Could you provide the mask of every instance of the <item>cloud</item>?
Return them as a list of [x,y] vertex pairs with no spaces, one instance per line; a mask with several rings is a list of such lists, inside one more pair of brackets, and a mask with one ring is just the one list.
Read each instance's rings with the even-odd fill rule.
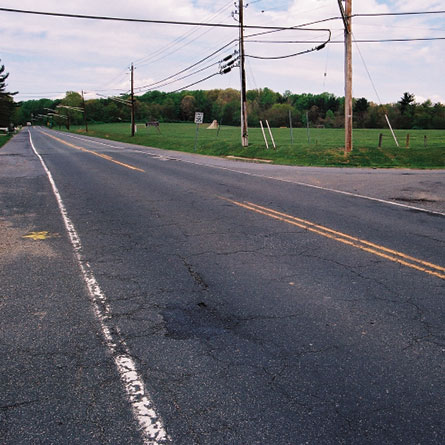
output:
[[[3,61],[11,74],[9,80],[10,88],[21,92],[18,98],[34,97],[32,93],[73,90],[95,90],[109,89],[109,94],[128,89],[129,80],[125,72],[132,61],[136,64],[135,85],[145,85],[164,78],[198,61],[237,37],[237,29],[201,28],[182,26],[111,22],[24,15],[1,12],[0,49]],[[445,99],[445,85],[441,78],[445,65],[442,55],[444,41],[404,43],[363,43],[354,48],[354,95],[377,101],[372,84],[368,77],[369,72],[383,102],[396,102],[405,90],[423,97]],[[81,0],[75,2],[41,1],[21,0],[20,7],[24,9],[110,16],[236,24],[230,14],[235,8],[232,1],[188,0],[167,0],[148,3],[142,0],[112,1],[98,0],[94,2]],[[248,60],[248,87],[269,87],[277,91],[316,92],[327,90],[337,95],[343,95],[343,44],[333,43],[321,51],[289,59],[274,61]],[[331,0],[312,0],[274,1],[251,2],[245,13],[246,24],[283,27],[339,16],[338,4]],[[403,17],[353,18],[354,39],[385,39],[444,36],[443,16],[407,16]],[[401,11],[419,10],[419,2],[412,0],[385,2],[374,0],[363,0],[354,4],[354,13]],[[259,55],[283,55],[314,47],[312,43],[302,44],[246,43],[246,52]],[[322,40],[327,32],[315,31],[288,31],[257,37],[262,40]],[[225,76],[217,76],[195,88],[239,87],[239,75],[235,71]],[[343,25],[341,20],[331,20],[309,28],[331,28],[334,40],[342,40]],[[167,92],[217,71],[216,67],[178,83],[163,87]],[[443,9],[443,1],[427,0],[420,5],[423,10]],[[18,8],[15,0],[0,0],[1,7]],[[231,52],[235,45],[220,53],[221,58]],[[365,69],[358,48],[366,61]],[[219,54],[209,61],[218,62]],[[257,32],[246,29],[247,35]]]

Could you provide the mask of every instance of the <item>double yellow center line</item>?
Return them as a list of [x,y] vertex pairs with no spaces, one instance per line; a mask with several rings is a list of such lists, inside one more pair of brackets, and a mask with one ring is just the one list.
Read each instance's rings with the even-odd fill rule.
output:
[[304,229],[309,231],[359,249],[413,269],[435,276],[445,280],[445,268],[430,262],[424,261],[395,250],[384,247],[376,244],[314,223],[300,218],[249,202],[240,202],[226,198],[220,198],[237,206]]
[[45,132],[41,132],[51,138],[59,142],[68,146],[84,152],[89,153],[96,156],[107,160],[114,163],[132,170],[141,172],[145,172],[145,170],[139,168],[122,162],[116,160],[110,156],[87,149],[83,147],[72,144],[61,139],[55,136],[49,134]]
[[[430,262],[424,261],[395,250],[355,237],[349,235],[297,217],[249,202],[240,202],[223,197],[220,198],[240,207],[301,228],[306,230],[367,252],[405,266],[445,280],[445,268]],[[76,149],[99,157],[132,170],[142,172],[146,172],[137,167],[115,160],[111,156],[99,153],[70,143],[47,133],[41,132],[59,142]]]

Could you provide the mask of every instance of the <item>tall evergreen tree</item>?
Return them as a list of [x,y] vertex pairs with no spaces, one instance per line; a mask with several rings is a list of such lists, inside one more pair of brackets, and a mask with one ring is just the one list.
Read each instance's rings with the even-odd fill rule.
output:
[[402,115],[409,111],[412,105],[415,101],[415,97],[414,95],[409,93],[410,92],[405,92],[402,97],[400,101],[398,102],[400,109]]
[[18,92],[11,93],[6,91],[7,86],[6,81],[10,74],[5,72],[5,67],[2,63],[0,66],[0,127],[9,127],[11,122],[11,117],[13,113],[14,107],[13,96]]

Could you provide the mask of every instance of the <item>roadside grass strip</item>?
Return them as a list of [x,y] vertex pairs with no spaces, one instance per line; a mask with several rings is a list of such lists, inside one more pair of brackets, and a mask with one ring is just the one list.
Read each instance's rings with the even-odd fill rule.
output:
[[240,202],[222,197],[222,199],[240,207],[301,228],[309,231],[370,253],[402,265],[428,274],[445,280],[445,267],[440,266],[405,254],[401,252],[340,232],[300,218],[249,202]]

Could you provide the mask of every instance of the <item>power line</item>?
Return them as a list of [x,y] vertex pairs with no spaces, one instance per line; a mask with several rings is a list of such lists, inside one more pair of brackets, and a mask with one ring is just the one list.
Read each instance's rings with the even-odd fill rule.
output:
[[369,79],[376,95],[379,101],[380,105],[382,104],[381,100],[374,82],[367,65],[364,58],[362,54],[359,46],[356,40],[354,40],[355,44],[363,64],[367,73]]
[[[425,41],[445,40],[445,37],[429,37],[427,38],[415,38],[383,39],[370,39],[354,40],[354,42],[361,43],[374,43],[395,42],[404,42]],[[333,43],[344,43],[342,42],[330,42]]]
[[290,58],[302,55],[323,49],[326,45],[326,43],[322,43],[322,44],[314,48],[299,52],[282,56],[265,56],[245,55],[246,58],[251,58],[265,60],[274,60]]
[[[353,42],[360,43],[374,43],[397,42],[403,42],[424,41],[445,40],[445,37],[428,37],[424,38],[406,38],[384,39],[358,39]],[[248,43],[260,43],[283,44],[310,44],[323,43],[322,41],[316,40],[297,40],[299,41],[291,40],[249,40]],[[343,44],[345,40],[330,40],[328,44]]]
[[170,92],[171,93],[180,92],[178,91],[184,90],[199,83],[201,83],[211,78],[220,74],[222,74],[218,72],[208,76],[203,79],[200,80],[185,86],[178,89]]
[[[216,50],[209,55],[188,67],[178,72],[160,80],[159,81],[137,87],[138,90],[148,89],[155,89],[151,88],[169,80],[191,69],[209,59],[229,46],[234,43],[238,41],[238,39],[234,39],[222,47]],[[332,17],[330,18],[321,20],[302,24],[298,25],[294,25],[293,27],[280,29],[275,29],[272,31],[268,31],[264,33],[258,33],[252,34],[247,37],[252,37],[265,34],[272,32],[277,32],[290,30],[291,31],[317,31],[330,32],[330,29],[298,29],[301,27],[307,26],[329,20],[339,19],[339,17]],[[323,43],[321,42],[314,42],[317,43]]]
[[256,37],[282,31],[306,31],[311,32],[318,31],[329,32],[331,29],[326,29],[310,28],[306,29],[303,27],[309,26],[315,24],[324,23],[328,21],[341,20],[341,17],[330,17],[327,18],[302,24],[291,26],[293,27],[282,29],[278,29],[256,33],[245,36],[245,39],[252,37]]
[[156,82],[138,87],[138,89],[148,88],[171,79],[191,69],[209,59],[213,56],[217,54],[237,41],[237,39],[234,39],[222,47],[218,49],[209,55],[201,59],[197,62],[184,69],[157,82]]
[[302,51],[295,53],[282,56],[262,56],[246,55],[245,57],[264,60],[274,60],[290,58],[320,50],[324,48],[330,42],[331,36],[331,31],[329,30],[329,34],[327,40],[322,42],[322,43],[315,47],[304,51]]
[[[192,40],[186,43],[179,48],[174,49],[167,54],[161,55],[167,50],[172,48],[176,46],[182,42],[188,37],[195,33],[199,30],[198,25],[196,28],[189,31],[181,35],[171,42],[163,47],[158,49],[153,53],[149,55],[134,61],[139,67],[143,64],[150,63],[154,63],[172,54],[177,51],[181,48],[191,43],[196,40],[203,35],[211,31],[210,29],[200,34]],[[206,20],[213,20],[224,12],[232,3],[231,0],[230,2],[218,10],[216,12],[214,15],[208,17]]]
[[[71,18],[95,20],[111,21],[115,21],[137,23],[168,24],[173,25],[196,26],[216,27],[227,28],[238,28],[238,25],[218,23],[192,22],[177,21],[159,20],[143,19],[101,16],[86,15],[76,14],[60,13],[37,11],[24,10],[7,8],[0,8],[0,11],[45,16]],[[251,29],[287,30],[292,30],[294,27],[285,27],[253,25],[245,25],[244,28]]]
[[437,11],[430,11],[408,12],[402,12],[380,13],[365,13],[353,14],[349,17],[355,18],[353,17],[372,17],[393,16],[397,16],[418,15],[443,14],[445,14],[445,10],[439,10]]
[[204,71],[214,66],[219,64],[221,62],[215,62],[217,63],[212,63],[212,64],[198,70],[186,75],[168,82],[159,84],[157,86],[150,88],[145,89],[145,88],[140,87],[136,88],[140,94],[143,90],[148,91],[163,87],[179,81]]
[[168,52],[161,55],[158,54],[159,57],[158,57],[153,60],[154,59],[149,59],[143,63],[142,64],[138,64],[139,67],[149,63],[153,64],[175,53],[181,49],[194,42],[209,32],[213,30],[210,28],[197,36],[193,39],[189,41],[184,43],[182,46],[175,48]]
[[121,89],[108,88],[108,89],[105,87],[116,84],[118,80],[123,80],[124,76],[126,76],[128,72],[128,70],[126,67],[125,71],[118,73],[120,74],[114,77],[110,81],[105,83],[102,87],[101,89],[94,90],[97,91],[109,91],[118,90],[120,91]]

